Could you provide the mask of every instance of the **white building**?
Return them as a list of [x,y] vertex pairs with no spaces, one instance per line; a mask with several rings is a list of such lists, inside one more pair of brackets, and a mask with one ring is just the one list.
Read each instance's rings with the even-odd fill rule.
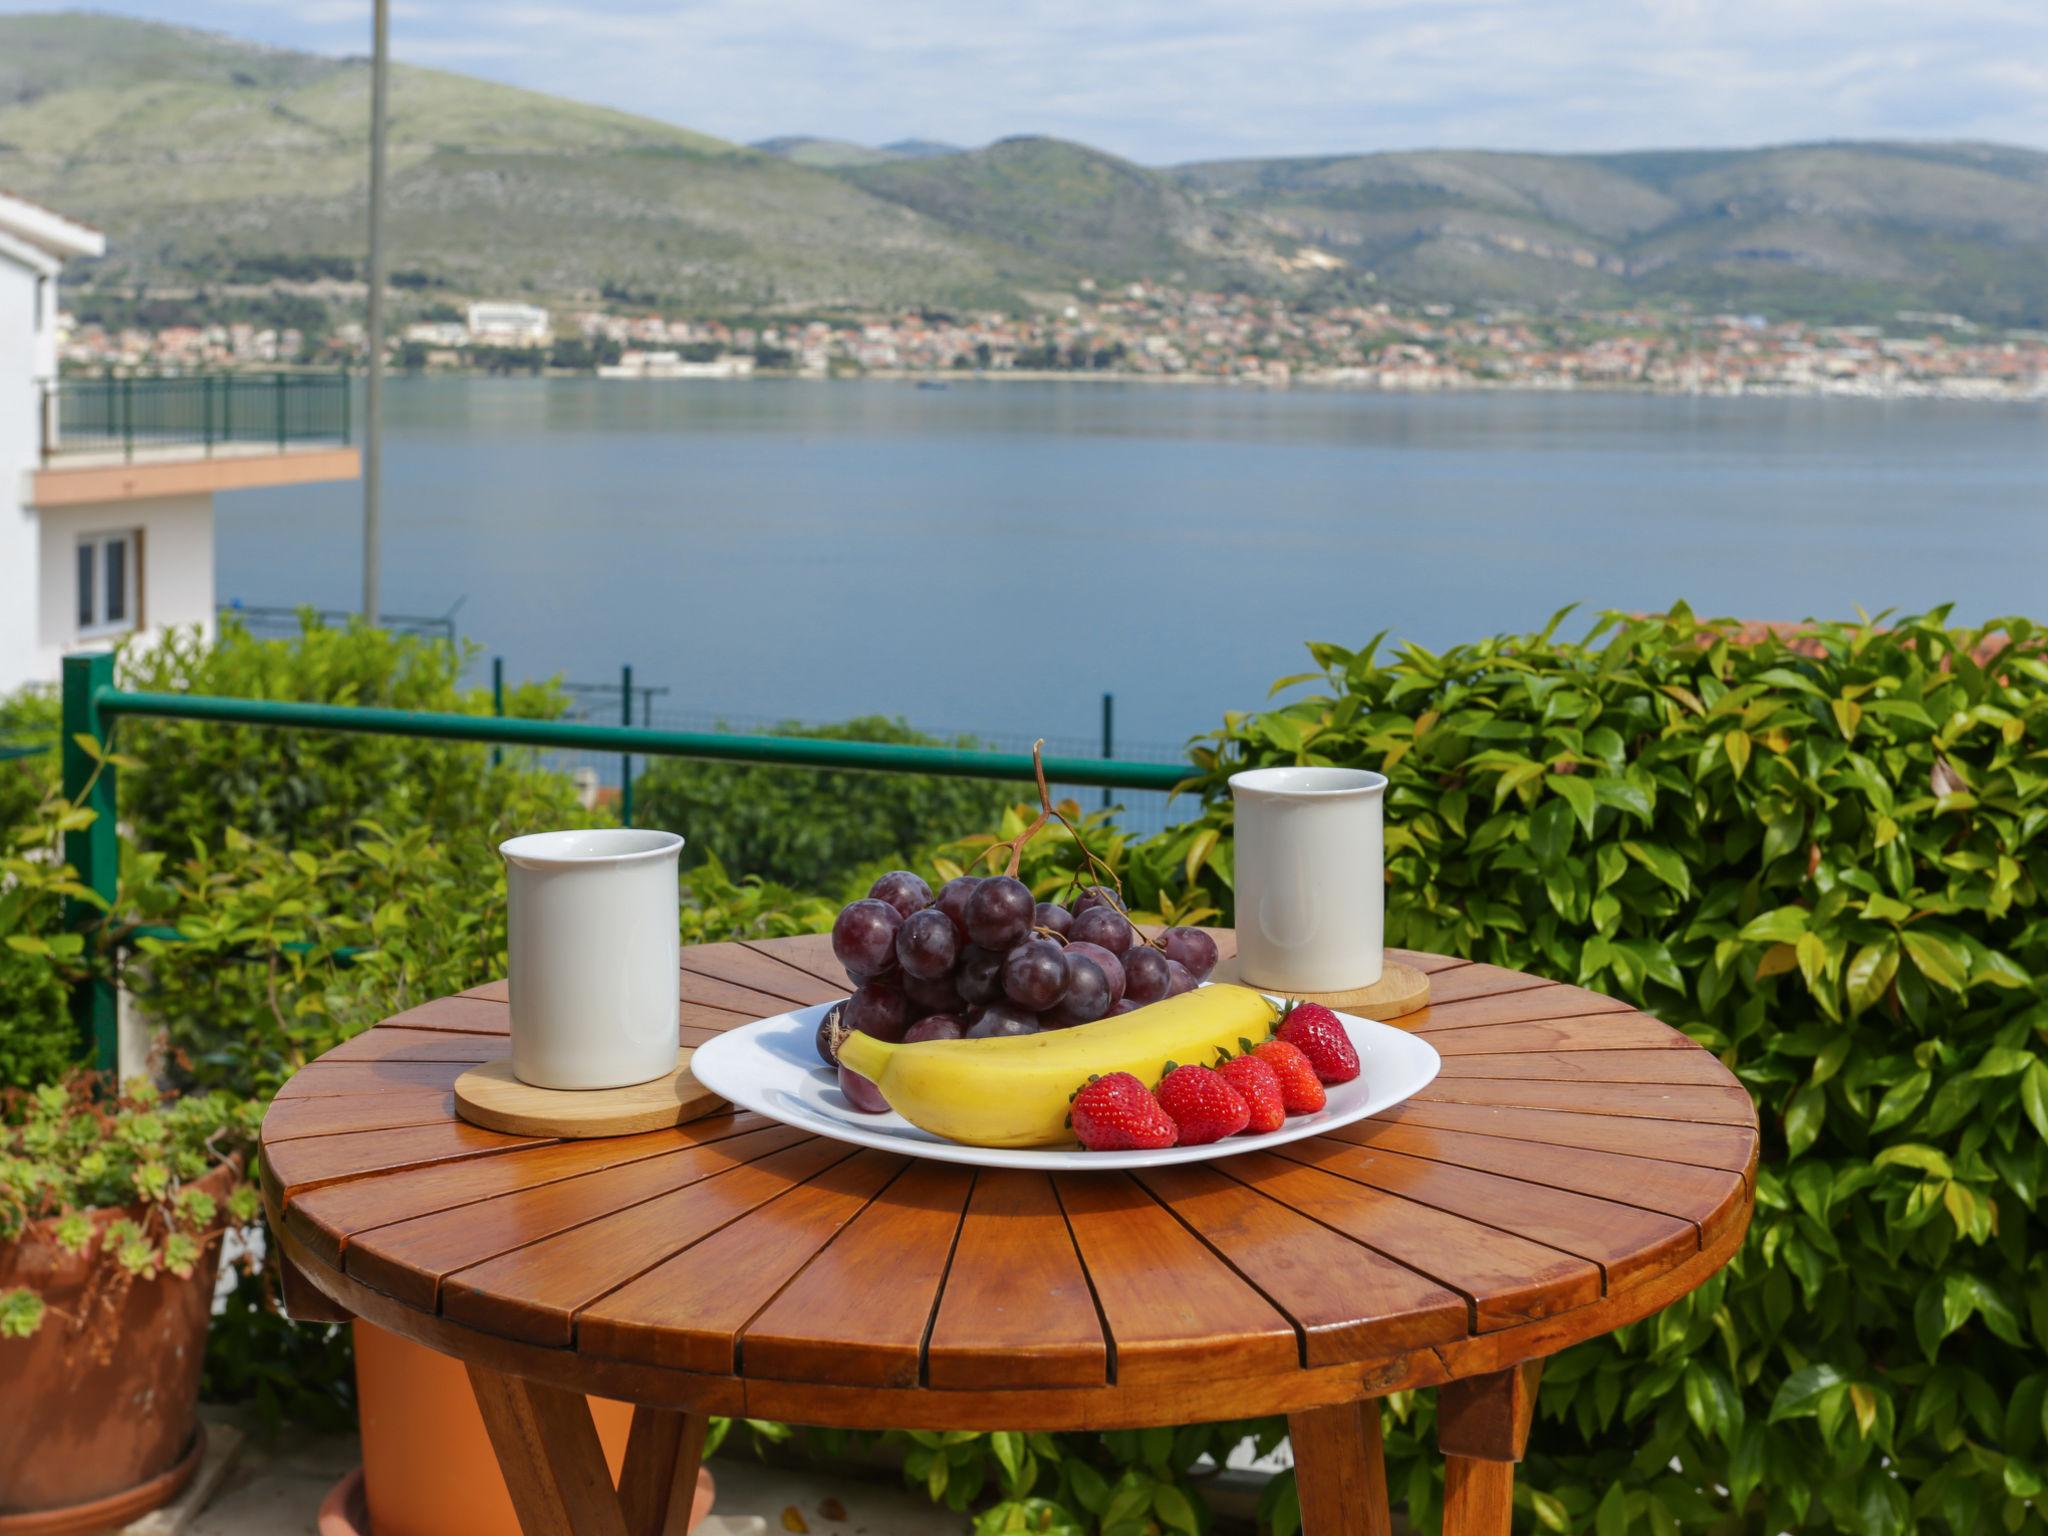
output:
[[478,301],[468,305],[468,338],[477,345],[522,346],[545,345],[552,339],[549,311],[540,307],[504,301]]
[[177,625],[211,630],[215,614],[212,499],[215,491],[358,476],[358,456],[346,443],[346,386],[331,378],[315,381],[336,410],[315,440],[307,440],[303,401],[288,410],[285,391],[317,392],[273,377],[59,380],[56,348],[57,278],[66,260],[103,254],[103,235],[47,209],[0,192],[0,693],[57,678],[65,651]]

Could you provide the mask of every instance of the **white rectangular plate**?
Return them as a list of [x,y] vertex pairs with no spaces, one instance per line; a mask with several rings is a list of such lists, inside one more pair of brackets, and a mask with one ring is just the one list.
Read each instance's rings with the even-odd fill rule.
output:
[[920,1129],[893,1112],[874,1116],[854,1109],[839,1090],[836,1073],[822,1063],[814,1046],[817,1025],[832,1005],[827,1002],[735,1028],[696,1048],[690,1069],[698,1081],[732,1103],[795,1127],[850,1143],[922,1158],[979,1166],[1057,1170],[1131,1168],[1211,1160],[1264,1149],[1325,1132],[1375,1114],[1414,1095],[1437,1075],[1441,1057],[1425,1040],[1397,1028],[1339,1012],[1363,1068],[1355,1080],[1328,1088],[1326,1106],[1315,1114],[1291,1115],[1279,1130],[1257,1135],[1241,1134],[1216,1143],[1158,1150],[1089,1152],[1078,1148],[985,1148],[947,1140]]

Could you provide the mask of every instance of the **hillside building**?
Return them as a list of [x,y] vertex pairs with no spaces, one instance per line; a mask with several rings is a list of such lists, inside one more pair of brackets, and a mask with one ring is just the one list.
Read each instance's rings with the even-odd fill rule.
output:
[[66,261],[104,254],[102,234],[46,208],[0,192],[0,694],[57,678],[64,652],[184,625],[210,632],[214,621],[213,494],[220,490],[353,478],[361,471],[348,439],[348,382],[338,375],[101,376],[59,379],[57,281]]
[[536,306],[504,301],[477,301],[468,306],[468,338],[471,344],[489,346],[527,346],[546,345],[553,337],[548,310]]

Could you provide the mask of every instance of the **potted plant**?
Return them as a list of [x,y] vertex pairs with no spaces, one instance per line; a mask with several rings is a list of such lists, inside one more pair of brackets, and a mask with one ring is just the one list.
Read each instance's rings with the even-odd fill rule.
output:
[[203,1443],[196,1419],[197,1398],[223,1230],[253,1220],[260,1204],[242,1169],[261,1111],[220,1092],[166,1100],[142,1079],[115,1088],[95,1073],[81,1071],[35,1089],[0,1092],[0,1421],[22,1431],[0,1436],[0,1533],[94,1531],[121,1524],[177,1495],[195,1470]]

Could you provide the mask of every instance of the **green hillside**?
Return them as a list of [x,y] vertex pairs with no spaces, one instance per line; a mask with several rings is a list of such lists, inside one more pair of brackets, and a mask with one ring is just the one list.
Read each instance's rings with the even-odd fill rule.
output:
[[[798,135],[746,148],[657,121],[439,71],[394,67],[389,218],[393,270],[420,301],[483,294],[575,303],[609,298],[711,311],[1032,304],[1069,292],[1083,279],[1233,286],[1305,297],[1597,306],[1666,299],[1831,319],[1887,320],[1900,309],[1952,310],[1992,323],[2048,327],[2048,154],[1994,145],[1861,143],[1581,156],[1435,151],[1212,162],[1156,170],[1056,138],[1021,137],[969,151],[919,140],[874,147]],[[355,279],[362,254],[368,79],[366,63],[261,47],[217,35],[93,13],[0,16],[0,184],[106,229],[110,256],[79,274],[88,288],[219,295],[284,277]]]
[[[446,73],[397,64],[392,79],[389,224],[393,269],[450,291],[566,297],[626,292],[680,305],[810,307],[970,299],[1011,303],[982,244],[874,198],[840,178],[663,123]],[[368,65],[264,48],[223,37],[100,14],[0,16],[0,184],[106,229],[111,249],[94,282],[208,283],[309,257],[336,258],[342,271],[365,249]]]
[[1396,291],[1445,298],[1594,303],[1667,297],[1843,319],[1887,318],[1900,307],[1954,310],[1988,322],[2048,324],[2048,154],[1999,146],[1846,143],[1761,149],[1571,156],[1438,152],[1209,163],[1179,167],[1176,175],[1225,210],[1246,214],[1346,259],[1349,269]]
[[875,195],[906,207],[948,227],[1020,253],[1021,260],[1116,281],[1177,276],[1188,282],[1255,284],[1281,270],[1272,234],[1264,222],[1215,206],[1168,175],[1084,146],[1046,137],[1018,137],[959,154],[842,167],[842,176]]

